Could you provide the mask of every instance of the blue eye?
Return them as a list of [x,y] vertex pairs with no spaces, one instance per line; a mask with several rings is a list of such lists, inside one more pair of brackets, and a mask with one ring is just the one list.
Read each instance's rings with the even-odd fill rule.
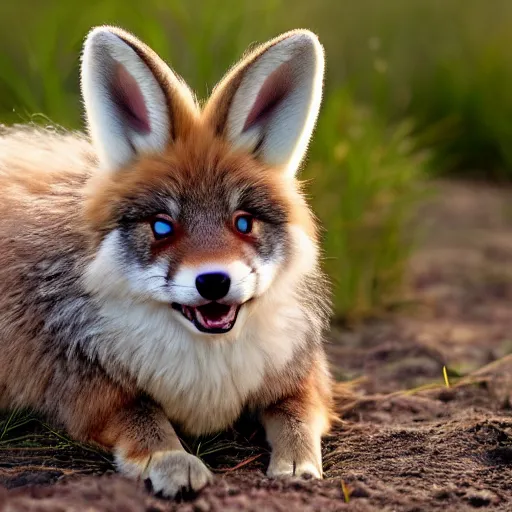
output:
[[159,240],[168,237],[174,233],[174,227],[171,221],[166,220],[162,219],[158,219],[152,222],[152,227],[153,233],[156,239]]
[[253,223],[253,218],[249,215],[245,214],[247,215],[239,215],[235,220],[235,229],[242,234],[248,234],[252,231]]

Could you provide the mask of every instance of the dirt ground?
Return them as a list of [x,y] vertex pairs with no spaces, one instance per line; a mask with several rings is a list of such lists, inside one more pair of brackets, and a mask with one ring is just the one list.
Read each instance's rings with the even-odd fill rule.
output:
[[[0,441],[0,511],[234,511],[351,510],[355,511],[494,510],[512,510],[512,190],[492,188],[480,184],[439,183],[439,197],[420,214],[427,237],[411,263],[411,304],[391,318],[376,320],[352,330],[333,327],[328,350],[336,378],[353,382],[353,396],[338,401],[344,421],[324,442],[325,481],[270,481],[262,474],[269,457],[259,432],[247,425],[197,448],[217,474],[215,484],[196,496],[170,502],[151,495],[143,482],[130,482],[113,473],[109,459],[56,436],[53,441],[16,444]],[[20,422],[19,439],[38,439],[45,427],[32,420],[26,425]],[[447,367],[449,387],[443,381],[443,366]]]

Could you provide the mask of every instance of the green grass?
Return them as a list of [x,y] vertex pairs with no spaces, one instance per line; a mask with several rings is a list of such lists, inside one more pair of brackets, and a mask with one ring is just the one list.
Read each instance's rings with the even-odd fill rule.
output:
[[74,448],[90,452],[104,458],[102,452],[84,444],[74,441],[64,433],[50,426],[28,410],[13,410],[7,413],[0,414],[0,451],[18,448],[43,447],[50,449],[63,450]]
[[406,120],[392,127],[387,126],[372,110],[356,106],[347,91],[340,89],[327,97],[310,155],[310,163],[305,172],[306,177],[311,177],[309,188],[311,199],[324,228],[325,267],[334,282],[335,292],[334,299],[336,311],[349,320],[356,320],[387,308],[400,301],[407,261],[416,239],[406,228],[419,200],[425,196],[426,188],[423,182],[426,155],[416,150],[412,136],[413,124]]
[[[37,416],[27,411],[14,410],[9,412],[0,412],[0,457],[5,468],[25,468],[29,471],[57,470],[68,474],[72,472],[87,473],[101,473],[109,469],[113,469],[113,461],[108,454],[91,446],[79,443],[69,438],[67,434],[52,427],[43,421]],[[16,473],[12,473],[13,479]]]
[[512,172],[511,128],[512,100],[508,85],[512,77],[512,3],[507,0],[495,0],[491,3],[474,0],[361,0],[357,2],[346,0],[264,0],[257,2],[226,0],[220,4],[212,0],[96,0],[67,3],[56,0],[20,0],[0,4],[0,115],[3,120],[17,120],[35,112],[42,112],[64,126],[76,126],[80,121],[77,56],[84,36],[91,26],[103,23],[120,24],[140,35],[179,71],[203,98],[224,71],[247,46],[284,30],[305,26],[318,32],[327,52],[327,88],[348,87],[358,103],[369,104],[386,122],[400,120],[403,116],[416,119],[422,140],[427,146],[435,144],[437,157],[431,170],[435,175],[450,172],[478,174],[494,178],[508,178]]
[[309,189],[315,209],[325,226],[325,265],[336,286],[335,305],[339,316],[353,319],[377,312],[399,300],[404,273],[413,240],[405,228],[421,194],[424,175],[469,174],[501,179],[512,178],[512,95],[508,91],[512,76],[512,4],[507,0],[496,0],[491,4],[476,0],[361,0],[355,3],[347,0],[263,0],[259,2],[228,0],[221,3],[210,0],[95,0],[67,3],[56,0],[20,0],[0,5],[0,121],[9,123],[29,120],[51,121],[69,128],[80,127],[82,118],[78,84],[79,54],[83,38],[91,26],[107,23],[119,24],[140,36],[168,61],[203,98],[246,47],[290,28],[307,27],[318,33],[327,51],[326,96],[305,176],[313,179]]
[[[34,413],[24,410],[14,410],[12,411],[0,411],[0,456],[7,467],[15,467],[28,466],[33,471],[35,467],[52,468],[66,472],[89,472],[98,473],[115,468],[111,455],[93,446],[74,441],[64,432],[49,425]],[[227,472],[248,465],[261,467],[262,459],[269,458],[261,426],[250,421],[237,423],[237,428],[233,428],[225,432],[200,438],[182,437],[181,442],[186,450],[200,458],[214,471]]]

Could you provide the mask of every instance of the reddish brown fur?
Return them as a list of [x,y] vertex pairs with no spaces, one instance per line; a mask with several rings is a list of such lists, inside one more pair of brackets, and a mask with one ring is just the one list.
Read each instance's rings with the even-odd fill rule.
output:
[[302,227],[307,234],[316,240],[316,229],[312,214],[301,193],[299,188],[283,178],[277,169],[266,167],[246,153],[234,151],[228,143],[214,135],[210,127],[197,120],[187,137],[178,139],[161,155],[143,157],[131,167],[114,174],[97,174],[91,180],[88,186],[86,203],[86,218],[93,232],[107,233],[115,227],[117,204],[141,190],[166,190],[170,193],[181,187],[189,186],[194,180],[207,182],[220,173],[228,173],[233,185],[240,182],[255,182],[260,183],[270,190],[276,202],[285,205],[292,223],[296,223]]
[[[278,40],[270,42],[233,70],[215,91],[202,114],[175,85],[168,70],[154,52],[125,32],[111,29],[133,48],[153,72],[166,94],[171,114],[172,141],[164,154],[142,157],[127,168],[115,173],[95,173],[96,159],[88,143],[83,138],[72,135],[60,136],[23,130],[6,134],[7,145],[0,148],[0,239],[3,245],[0,255],[0,310],[7,312],[0,326],[2,353],[0,364],[0,405],[30,407],[52,416],[77,439],[97,443],[109,449],[121,450],[126,458],[140,464],[154,452],[179,449],[180,445],[172,427],[160,407],[143,399],[130,377],[119,374],[114,381],[101,370],[79,359],[69,361],[57,345],[43,344],[39,335],[45,320],[43,312],[25,305],[32,292],[30,277],[44,254],[49,259],[66,251],[82,254],[76,266],[82,271],[85,264],[92,259],[103,236],[116,227],[119,204],[142,190],[159,190],[172,192],[174,187],[184,186],[194,180],[207,181],[219,173],[229,171],[233,184],[243,181],[263,184],[271,193],[275,202],[285,206],[289,223],[298,225],[316,244],[317,232],[315,222],[297,183],[284,177],[279,169],[266,167],[253,156],[233,150],[221,136],[230,99],[247,66]],[[297,363],[279,375],[267,375],[266,384],[248,400],[250,408],[265,409],[263,416],[267,422],[285,418],[282,428],[289,443],[302,446],[287,425],[291,422],[307,422],[318,416],[327,430],[332,412],[331,386],[323,352],[318,349],[303,359],[311,363],[309,368]],[[241,245],[235,235],[226,230],[225,238],[220,241],[217,257],[231,260],[241,252]],[[183,260],[195,264],[207,255],[190,249],[184,236],[171,249],[188,256]],[[34,238],[30,234],[42,232],[45,237]],[[38,244],[44,238],[44,248]]]

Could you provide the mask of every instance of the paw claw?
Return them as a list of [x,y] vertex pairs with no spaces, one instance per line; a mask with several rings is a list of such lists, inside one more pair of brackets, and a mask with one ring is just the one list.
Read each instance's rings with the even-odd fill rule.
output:
[[314,479],[322,479],[322,473],[318,469],[316,464],[311,462],[305,462],[296,464],[292,462],[280,461],[271,461],[271,462],[267,471],[267,476],[271,478],[300,477],[307,480]]
[[180,451],[168,451],[153,455],[152,459],[149,466],[148,476],[155,492],[161,494],[166,497],[173,498],[180,493],[196,493],[213,481],[213,476],[201,460],[193,455]]

